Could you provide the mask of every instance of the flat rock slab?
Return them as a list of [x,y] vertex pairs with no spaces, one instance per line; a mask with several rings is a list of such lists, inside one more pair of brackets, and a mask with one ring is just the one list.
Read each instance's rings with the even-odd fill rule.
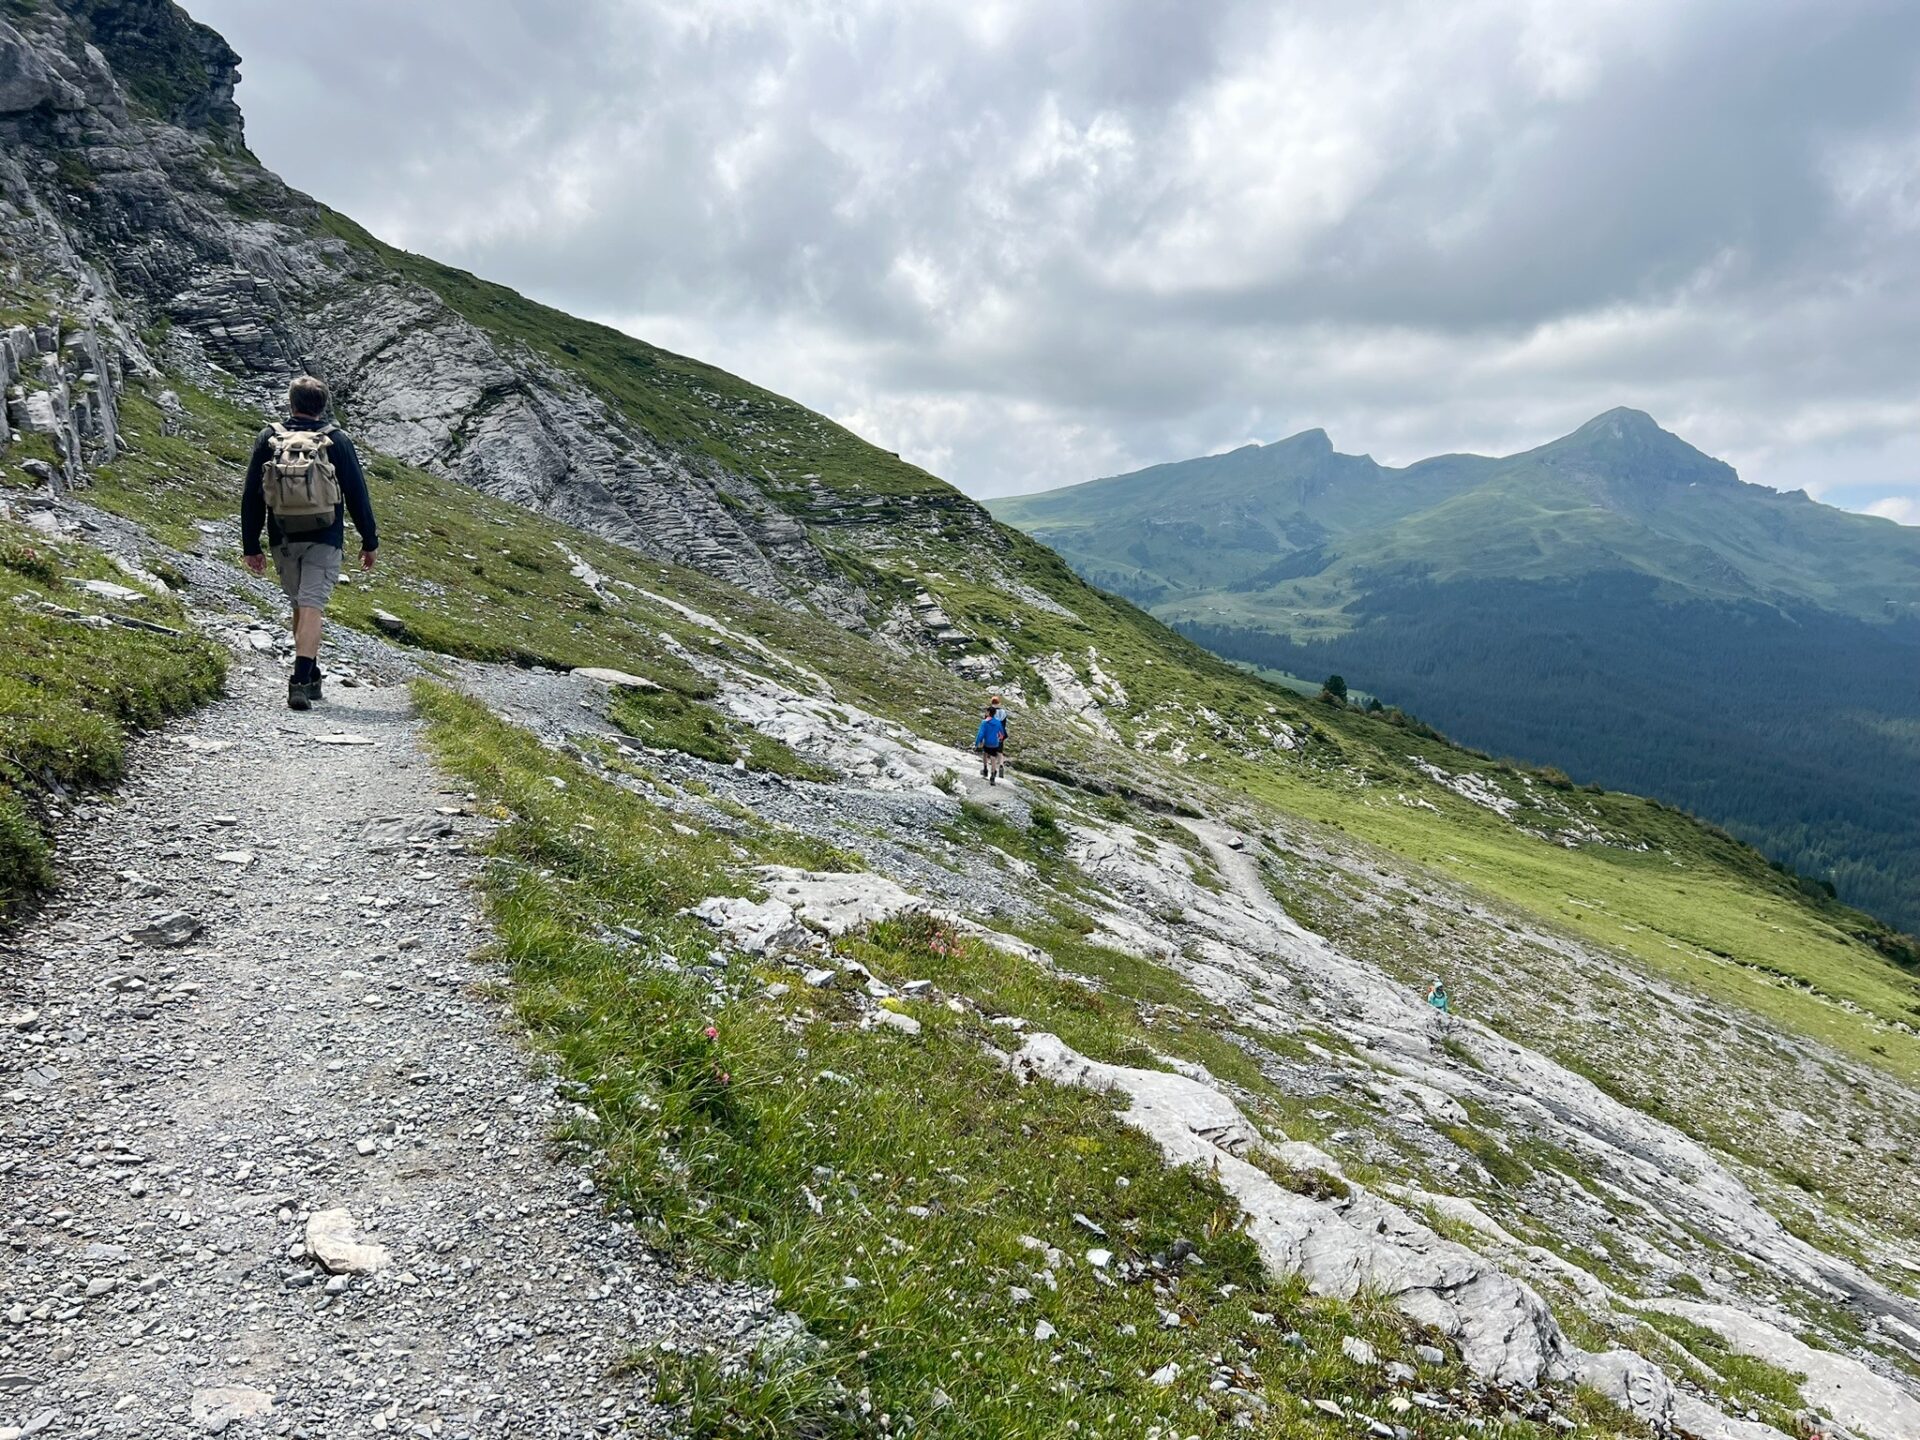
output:
[[797,918],[792,907],[777,900],[759,902],[737,897],[711,897],[694,908],[692,913],[720,931],[737,947],[749,954],[776,955],[819,948],[819,942]]
[[376,853],[387,853],[405,848],[411,844],[444,838],[454,833],[452,823],[441,814],[424,816],[384,816],[370,822],[361,830],[360,843]]
[[330,1209],[313,1213],[307,1222],[304,1242],[307,1255],[333,1274],[352,1275],[373,1275],[385,1270],[391,1263],[390,1253],[381,1245],[361,1242],[352,1215],[344,1209]]
[[196,916],[184,911],[176,911],[159,917],[147,924],[136,928],[130,932],[135,939],[150,945],[172,948],[183,946],[199,934],[203,927],[202,921]]
[[660,686],[651,680],[616,669],[601,667],[577,667],[570,673],[578,677],[596,681],[617,688],[630,688],[648,690],[660,690]]
[[189,1416],[195,1424],[211,1433],[221,1433],[235,1422],[270,1414],[274,1398],[267,1392],[245,1385],[228,1385],[201,1389],[194,1392],[189,1402]]
[[1642,1302],[1641,1308],[1677,1316],[1716,1332],[1735,1352],[1749,1355],[1803,1376],[1800,1391],[1803,1398],[1864,1440],[1911,1440],[1920,1434],[1920,1402],[1901,1386],[1848,1355],[1807,1345],[1799,1338],[1766,1321],[1724,1305],[1664,1298]]

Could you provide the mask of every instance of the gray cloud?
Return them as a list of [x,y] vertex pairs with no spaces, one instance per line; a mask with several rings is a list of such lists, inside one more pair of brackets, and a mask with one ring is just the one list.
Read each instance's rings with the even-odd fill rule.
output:
[[244,55],[242,97],[255,150],[290,179],[392,239],[729,368],[824,410],[979,494],[1040,487],[1325,425],[1340,445],[1396,462],[1448,449],[1507,450],[1538,443],[1615,403],[1637,404],[1755,479],[1911,520],[1920,509],[1920,9],[1883,0],[1461,0],[1448,6],[1242,0],[940,0],[906,7],[883,0],[579,0],[561,7],[524,0],[333,0],[326,36],[294,42],[289,7],[260,0],[187,0]]

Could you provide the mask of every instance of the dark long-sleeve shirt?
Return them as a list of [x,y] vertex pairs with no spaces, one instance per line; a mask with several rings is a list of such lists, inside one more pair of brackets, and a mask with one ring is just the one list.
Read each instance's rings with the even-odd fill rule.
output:
[[[297,539],[344,547],[344,518],[350,513],[365,551],[378,549],[377,530],[368,488],[351,438],[336,427],[329,436],[331,455],[344,503],[336,505],[333,520],[328,528],[297,534]],[[267,428],[257,437],[244,483],[241,513],[243,554],[262,554],[261,536],[264,523],[269,545],[278,546],[287,538],[276,519],[267,513],[262,480],[263,469],[271,457],[271,428]],[[285,422],[290,430],[317,430],[323,422],[296,415]]]

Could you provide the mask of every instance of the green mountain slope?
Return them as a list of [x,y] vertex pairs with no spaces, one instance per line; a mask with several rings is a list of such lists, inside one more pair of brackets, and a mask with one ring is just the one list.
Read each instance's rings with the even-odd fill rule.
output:
[[1912,736],[1920,718],[1920,531],[1750,485],[1636,411],[1613,410],[1550,445],[1509,457],[1444,456],[1398,469],[1335,453],[1322,432],[995,504],[995,513],[1058,548],[1084,576],[1132,597],[1225,655],[1309,676],[1336,672],[1475,744],[1681,803],[1732,828],[1784,862],[1909,927],[1920,926],[1920,776]]
[[1351,598],[1378,571],[1415,570],[1430,579],[1557,578],[1621,569],[1655,576],[1679,594],[1813,606],[1873,621],[1920,616],[1920,531],[1740,482],[1730,467],[1700,453],[1638,412],[1618,408],[1545,446],[1505,458],[1447,455],[1397,469],[1335,452],[1324,431],[1057,490],[991,501],[995,515],[1055,545],[1082,569],[1117,578],[1126,593],[1150,592],[1192,614],[1210,593]]

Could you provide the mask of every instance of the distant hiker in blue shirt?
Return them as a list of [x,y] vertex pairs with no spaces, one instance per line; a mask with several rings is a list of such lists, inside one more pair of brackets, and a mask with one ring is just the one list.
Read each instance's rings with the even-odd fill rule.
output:
[[1450,1015],[1450,1002],[1448,994],[1440,980],[1434,979],[1431,984],[1426,996],[1428,1004],[1443,1015]]
[[988,703],[985,715],[976,732],[975,749],[982,757],[982,776],[989,778],[990,785],[995,785],[1003,772],[1003,752],[1007,731],[1007,720],[996,703]]

